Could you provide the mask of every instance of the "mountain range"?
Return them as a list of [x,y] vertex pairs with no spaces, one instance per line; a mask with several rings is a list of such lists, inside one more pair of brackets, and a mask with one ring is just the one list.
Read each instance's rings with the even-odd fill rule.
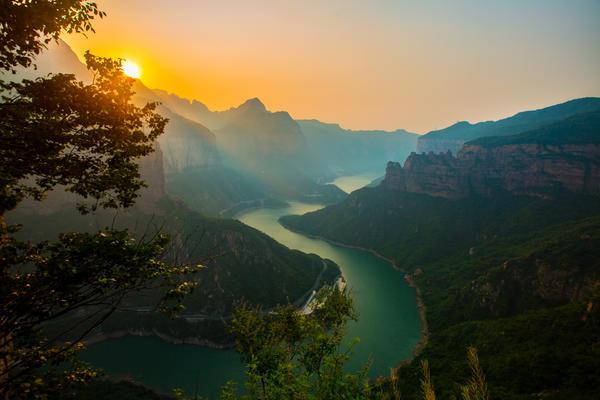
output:
[[[277,205],[288,199],[333,203],[343,200],[347,195],[335,186],[318,183],[351,170],[370,170],[367,161],[350,160],[342,170],[336,162],[328,163],[325,152],[314,148],[328,144],[315,142],[313,130],[309,130],[310,142],[299,124],[286,112],[270,112],[259,99],[251,99],[229,110],[213,112],[198,101],[189,101],[159,90],[151,90],[136,80],[134,87],[134,103],[160,102],[159,113],[169,119],[164,134],[159,137],[154,153],[140,161],[140,172],[147,184],[134,208],[117,213],[99,212],[92,216],[80,216],[74,211],[75,197],[58,190],[49,194],[41,204],[27,202],[6,217],[10,220],[30,222],[37,230],[21,232],[23,236],[32,240],[42,240],[66,230],[92,230],[109,225],[127,228],[138,234],[160,227],[173,236],[178,261],[192,261],[223,245],[227,253],[209,261],[208,268],[200,274],[201,288],[188,301],[188,313],[203,316],[190,324],[184,319],[174,323],[155,315],[140,311],[121,312],[102,326],[96,334],[97,339],[125,333],[155,334],[173,341],[193,341],[218,345],[228,343],[221,318],[230,315],[234,302],[244,299],[260,304],[265,308],[292,300],[298,303],[306,298],[308,289],[333,282],[340,272],[334,264],[287,249],[263,234],[238,222],[205,216],[231,216],[247,207]],[[61,42],[38,57],[36,73],[22,72],[17,77],[31,78],[53,72],[71,73],[88,83],[93,78],[65,42]],[[395,133],[355,133],[340,131],[330,135],[348,135],[346,148],[356,152],[365,141],[363,136],[381,137],[381,145],[373,146],[374,156],[363,151],[364,160],[376,159],[382,164],[388,157],[387,143]],[[151,293],[128,301],[129,308],[145,311],[155,296]],[[398,157],[414,148],[416,140],[396,143]],[[398,136],[417,137],[413,134],[398,132]]]
[[416,147],[418,135],[402,129],[394,131],[383,131],[379,130],[361,131],[343,129],[339,124],[324,123],[317,120],[299,120],[298,123],[305,135],[308,146],[315,155],[315,159],[327,160],[322,176],[334,176],[359,174],[368,172],[381,173],[384,169],[387,161],[395,161],[402,162]]
[[455,154],[461,149],[464,143],[481,137],[502,136],[513,135],[532,130],[554,122],[559,121],[582,112],[593,111],[600,108],[600,98],[589,97],[572,100],[542,109],[522,112],[510,117],[496,121],[489,121],[472,124],[466,121],[462,121],[443,129],[430,132],[419,137],[417,148],[418,153],[426,153],[431,152],[438,153],[450,151]]
[[[96,332],[97,340],[126,333],[158,335],[176,342],[228,344],[222,325],[236,302],[243,298],[266,308],[289,301],[301,304],[313,288],[333,282],[341,272],[331,261],[288,249],[262,233],[226,217],[252,206],[277,206],[290,199],[318,202],[329,206],[302,216],[285,216],[280,221],[286,228],[347,245],[368,249],[392,261],[419,290],[429,328],[422,351],[402,365],[398,373],[403,399],[421,398],[421,361],[428,360],[441,398],[459,398],[456,383],[469,373],[463,354],[465,347],[476,346],[492,392],[503,399],[595,399],[600,388],[600,348],[598,344],[600,313],[600,98],[583,98],[499,120],[476,123],[463,122],[420,136],[404,131],[352,131],[315,120],[295,120],[285,111],[272,112],[256,97],[225,111],[213,111],[197,100],[188,100],[161,90],[149,89],[137,80],[135,102],[160,101],[160,112],[170,120],[152,155],[140,161],[141,174],[148,184],[135,207],[118,214],[118,224],[144,236],[139,227],[155,232],[157,226],[174,236],[171,260],[191,261],[216,252],[198,278],[201,288],[187,300],[187,317],[174,322],[147,312],[155,292],[128,300],[126,309]],[[115,214],[101,213],[84,217],[73,212],[73,197],[58,191],[41,204],[26,203],[8,217],[38,229],[22,233],[36,241],[76,227],[91,230],[112,223]],[[86,79],[86,71],[65,43],[45,54],[38,71],[67,71]],[[327,182],[339,175],[385,171],[385,178],[348,195]]]
[[[339,269],[335,264],[319,257],[291,250],[264,234],[235,220],[207,217],[170,192],[169,176],[178,176],[194,168],[226,174],[214,134],[204,126],[180,115],[161,104],[159,112],[170,119],[166,131],[155,144],[155,151],[139,161],[140,173],[148,187],[142,189],[135,205],[129,209],[98,211],[91,215],[80,215],[74,206],[82,200],[59,188],[48,194],[44,201],[25,201],[15,210],[6,215],[7,222],[23,223],[30,228],[20,232],[21,237],[35,242],[55,237],[62,231],[95,231],[104,227],[127,228],[141,240],[159,233],[168,233],[172,239],[165,261],[176,263],[202,262],[207,267],[196,276],[200,288],[186,299],[186,311],[182,318],[175,320],[150,312],[159,294],[153,291],[142,293],[126,300],[122,310],[95,330],[92,341],[125,334],[144,335],[156,335],[170,341],[222,346],[232,343],[224,329],[224,320],[232,313],[234,305],[243,299],[266,309],[290,302],[300,305],[309,297],[313,290],[327,284],[332,284],[339,275]],[[82,73],[81,79],[86,79],[87,70],[79,69],[80,64],[72,52],[60,44],[60,62],[44,53],[44,58],[38,61],[38,74],[55,71]],[[141,86],[137,88],[136,102],[154,101],[153,92]],[[225,182],[232,186],[231,176],[224,176],[219,188],[221,194],[227,190]],[[70,57],[72,63],[63,63],[65,57]]]
[[595,111],[579,113],[562,121],[553,123],[540,128],[512,136],[484,137],[466,143],[455,157],[450,153],[432,154],[410,154],[403,167],[399,163],[389,162],[383,185],[390,188],[452,199],[480,196],[490,197],[504,193],[549,196],[554,192],[566,191],[588,195],[600,195],[600,109]]
[[469,368],[460,358],[466,346],[476,346],[491,392],[504,399],[594,399],[600,389],[598,374],[600,355],[597,341],[600,330],[600,253],[600,139],[599,110],[579,113],[528,131],[508,136],[482,137],[466,143],[455,157],[449,152],[438,154],[411,154],[403,165],[391,161],[380,185],[355,191],[344,202],[301,216],[284,216],[280,222],[290,229],[347,245],[366,248],[392,260],[420,290],[429,327],[428,340],[422,352],[402,366],[398,374],[403,399],[420,399],[421,360],[428,360],[434,380],[442,398],[459,397],[454,385]]

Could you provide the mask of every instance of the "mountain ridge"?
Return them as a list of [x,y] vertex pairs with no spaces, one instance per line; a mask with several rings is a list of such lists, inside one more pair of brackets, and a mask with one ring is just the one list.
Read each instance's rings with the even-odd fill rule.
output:
[[392,260],[418,285],[424,302],[430,335],[427,345],[413,361],[401,367],[398,376],[403,398],[421,399],[421,361],[429,360],[432,378],[442,398],[457,398],[461,395],[453,388],[469,366],[457,361],[467,346],[476,346],[491,392],[504,399],[534,399],[542,395],[550,399],[594,399],[600,389],[600,379],[589,374],[598,368],[597,334],[600,311],[597,305],[600,294],[600,201],[600,132],[597,128],[597,111],[575,115],[521,134],[478,139],[465,145],[456,157],[450,151],[440,154],[412,154],[404,164],[390,162],[383,182],[378,186],[359,189],[342,202],[301,216],[287,216],[280,219],[281,224],[295,231],[375,251]]
[[322,175],[334,177],[344,175],[350,175],[368,172],[382,173],[388,160],[393,160],[402,162],[411,152],[415,151],[418,135],[400,129],[392,132],[379,130],[361,131],[346,130],[338,124],[324,123],[314,119],[310,120],[299,120],[298,123],[306,138],[309,147],[317,159],[325,160]]
[[403,165],[392,162],[388,163],[382,185],[388,189],[419,193],[451,199],[456,199],[474,196],[493,196],[503,192],[522,195],[551,196],[554,192],[561,191],[600,196],[600,110],[577,114],[561,121],[517,135],[481,138],[465,144],[455,157],[451,152],[436,154],[411,154]]
[[460,121],[444,129],[431,131],[418,138],[417,152],[422,153],[434,152],[439,153],[449,151],[456,154],[464,143],[481,137],[494,136],[507,136],[538,128],[544,125],[564,119],[581,112],[593,111],[600,109],[600,97],[582,97],[539,109],[520,112],[510,117],[494,121],[486,121],[473,124],[466,121]]
[[[216,143],[216,136],[205,126],[178,114],[163,103],[156,111],[170,119],[164,132],[155,143],[155,151],[138,161],[140,175],[148,186],[141,190],[134,206],[126,209],[102,210],[86,215],[79,214],[76,209],[77,202],[85,201],[59,187],[49,193],[42,202],[27,200],[5,216],[9,223],[22,223],[29,228],[19,232],[21,238],[37,242],[55,237],[61,232],[81,231],[92,232],[108,226],[118,229],[127,229],[140,240],[161,233],[168,233],[173,240],[165,251],[166,261],[177,264],[204,261],[206,268],[195,277],[201,286],[185,300],[189,313],[200,314],[209,318],[171,320],[165,316],[148,312],[158,296],[155,291],[137,293],[123,305],[128,312],[120,311],[94,332],[109,337],[111,333],[148,331],[155,335],[184,340],[195,337],[201,343],[231,344],[231,338],[226,334],[221,317],[230,315],[236,303],[243,299],[267,309],[289,301],[300,303],[307,298],[309,289],[332,283],[339,274],[339,268],[332,262],[285,247],[263,233],[236,220],[208,217],[192,210],[188,204],[172,195],[172,177],[190,171],[222,170],[222,161]],[[45,52],[35,74],[62,73],[84,74],[89,72],[65,42],[61,41]],[[155,93],[136,80],[133,86],[133,103],[140,105],[159,100]],[[233,195],[217,199],[220,206],[227,207],[238,191],[233,187]],[[230,179],[233,173],[228,171],[224,176]]]

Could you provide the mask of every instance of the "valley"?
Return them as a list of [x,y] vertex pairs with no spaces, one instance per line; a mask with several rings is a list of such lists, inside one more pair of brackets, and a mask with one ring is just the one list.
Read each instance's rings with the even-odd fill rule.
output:
[[377,2],[165,1],[3,0],[0,15],[0,400],[597,400],[600,392],[600,63],[600,2],[530,1]]
[[[337,246],[292,232],[282,227],[277,220],[282,216],[292,214],[302,214],[322,208],[323,205],[292,202],[287,206],[276,208],[260,208],[241,213],[236,217],[242,222],[265,233],[287,247],[332,260],[340,267],[342,274],[353,294],[359,315],[358,321],[349,324],[345,342],[349,342],[356,336],[361,340],[356,344],[349,368],[356,371],[372,357],[371,376],[385,375],[402,360],[410,357],[414,348],[421,338],[421,326],[416,306],[415,291],[403,280],[403,273],[393,268],[391,264],[365,251]],[[112,377],[123,378],[128,377],[164,393],[169,393],[172,388],[179,387],[188,392],[215,397],[227,380],[234,379],[241,381],[243,377],[242,365],[235,350],[220,350],[184,344],[170,344],[153,337],[137,337],[127,336],[93,345],[83,353],[83,359],[106,370]],[[354,185],[345,186],[349,190],[359,188],[369,177],[346,177],[345,182],[353,181]],[[158,360],[176,360],[177,369],[173,370],[168,362],[164,363]]]
[[598,138],[599,128],[598,110],[581,113],[530,131],[509,136],[481,138],[465,144],[456,156],[448,152],[410,155],[403,165],[390,162],[381,185],[355,190],[344,202],[299,216],[286,216],[281,219],[283,225],[294,231],[376,251],[406,270],[420,289],[427,314],[430,341],[414,362],[401,367],[399,374],[404,398],[421,399],[421,361],[428,360],[442,396],[449,399],[458,394],[452,385],[465,375],[468,366],[459,360],[468,346],[476,346],[491,391],[502,394],[505,399],[531,398],[533,392],[554,399],[593,399],[600,381],[590,372],[598,368],[598,300],[600,223]]

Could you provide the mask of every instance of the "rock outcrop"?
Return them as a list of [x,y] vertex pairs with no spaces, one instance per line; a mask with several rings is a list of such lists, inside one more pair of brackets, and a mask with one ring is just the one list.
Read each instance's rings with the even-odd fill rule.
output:
[[214,134],[204,126],[196,122],[187,119],[171,111],[167,107],[162,107],[158,110],[162,116],[169,118],[169,122],[165,128],[165,132],[158,139],[163,155],[164,166],[166,174],[178,173],[187,169],[193,169],[220,166],[221,162],[220,152],[217,147],[216,138]]
[[600,195],[600,144],[547,145],[539,144],[512,144],[507,146],[487,147],[467,144],[455,157],[450,152],[439,154],[410,154],[403,167],[399,163],[391,162],[387,165],[386,176],[382,184],[386,188],[452,199],[464,198],[472,195],[487,196],[502,192],[523,195],[548,196],[559,191],[593,195]]
[[419,137],[417,143],[417,152],[420,153],[444,153],[448,151],[454,154],[458,153],[466,141],[462,139],[444,139],[437,137],[429,137],[428,135],[424,135]]

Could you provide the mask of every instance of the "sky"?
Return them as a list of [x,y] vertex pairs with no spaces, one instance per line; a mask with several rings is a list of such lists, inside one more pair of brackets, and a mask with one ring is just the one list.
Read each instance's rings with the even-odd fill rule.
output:
[[215,111],[241,104],[247,98],[259,97],[271,111],[286,110],[296,119],[312,118],[337,123],[349,129],[405,129],[419,133],[442,128],[461,120],[478,121],[499,119],[523,110],[539,108],[579,97],[600,96],[600,0],[507,0],[497,1],[465,0],[329,0],[280,1],[276,0],[99,0],[98,5],[109,15],[95,24],[96,34],[63,36],[80,57],[88,49],[97,55],[124,58],[137,63],[142,71],[141,80],[149,87],[163,89],[187,98],[199,100]]

